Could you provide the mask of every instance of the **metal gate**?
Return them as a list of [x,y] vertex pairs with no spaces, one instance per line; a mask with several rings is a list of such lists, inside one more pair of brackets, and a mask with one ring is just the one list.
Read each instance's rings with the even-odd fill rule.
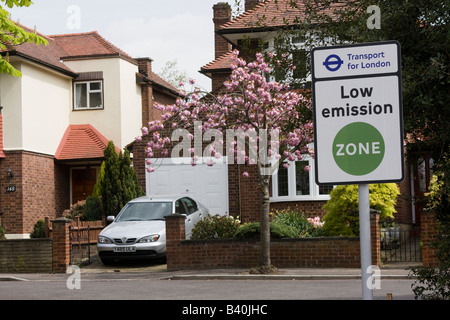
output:
[[393,228],[388,228],[380,230],[381,246],[381,258],[382,262],[422,262],[422,257],[419,236],[415,232],[408,230],[401,230],[397,227]]
[[70,256],[70,265],[77,265],[85,263],[90,263],[91,252],[90,231],[90,226],[84,227],[74,227],[70,224],[69,229]]

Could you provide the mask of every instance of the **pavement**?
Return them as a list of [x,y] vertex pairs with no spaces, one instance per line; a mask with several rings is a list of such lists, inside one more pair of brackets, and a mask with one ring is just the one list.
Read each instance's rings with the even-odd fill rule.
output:
[[[361,279],[361,268],[280,268],[275,273],[267,274],[254,274],[248,269],[243,268],[205,269],[198,269],[168,270],[166,264],[162,262],[143,262],[133,261],[115,264],[108,266],[103,265],[100,260],[94,258],[90,264],[81,267],[81,273],[84,277],[108,279],[126,279],[140,277],[148,279],[175,280],[289,280],[326,280]],[[409,267],[412,263],[394,263],[396,264],[384,265],[380,268],[380,279],[411,279]],[[0,281],[4,281],[23,280],[27,281],[40,280],[49,280],[61,277],[67,277],[67,274],[44,274],[0,274]]]

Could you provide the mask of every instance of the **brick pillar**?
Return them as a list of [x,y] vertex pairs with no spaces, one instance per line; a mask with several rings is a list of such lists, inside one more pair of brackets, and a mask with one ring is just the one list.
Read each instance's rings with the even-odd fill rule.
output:
[[422,211],[421,214],[421,234],[420,234],[422,242],[422,259],[424,267],[436,267],[439,265],[439,261],[436,255],[437,249],[434,244],[437,239],[438,231],[438,223],[435,217],[435,213],[432,211]]
[[371,239],[372,261],[373,266],[374,265],[381,266],[381,245],[379,220],[380,212],[376,210],[370,210],[370,219]]
[[178,214],[172,214],[165,217],[166,231],[166,253],[167,269],[177,269],[177,261],[179,260],[182,253],[179,249],[181,241],[186,239],[185,226],[185,222],[186,216]]
[[52,250],[53,272],[65,273],[70,263],[70,252],[69,227],[72,220],[68,219],[62,217],[52,221],[52,235],[53,239],[52,244],[53,249]]

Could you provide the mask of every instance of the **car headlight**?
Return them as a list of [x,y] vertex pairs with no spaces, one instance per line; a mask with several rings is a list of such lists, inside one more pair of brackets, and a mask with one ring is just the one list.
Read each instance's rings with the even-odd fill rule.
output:
[[142,238],[137,242],[141,243],[145,243],[154,242],[158,240],[160,236],[158,234],[154,234],[152,235],[146,236]]
[[99,236],[98,239],[98,243],[105,244],[109,244],[113,242],[108,238],[103,236]]

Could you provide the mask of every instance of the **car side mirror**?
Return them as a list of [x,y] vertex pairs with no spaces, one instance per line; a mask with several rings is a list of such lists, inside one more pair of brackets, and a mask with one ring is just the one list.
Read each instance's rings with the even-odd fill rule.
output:
[[115,216],[107,216],[106,220],[108,221],[106,222],[113,222],[115,220]]

